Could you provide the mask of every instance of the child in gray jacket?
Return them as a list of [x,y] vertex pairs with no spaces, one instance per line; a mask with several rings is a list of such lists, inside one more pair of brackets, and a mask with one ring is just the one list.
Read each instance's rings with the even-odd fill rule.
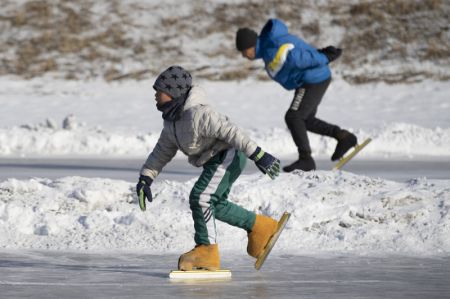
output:
[[140,178],[136,187],[140,208],[144,211],[146,207],[146,200],[152,202],[151,184],[165,166],[180,149],[188,157],[189,162],[196,167],[203,167],[203,171],[191,191],[189,201],[195,228],[195,248],[179,257],[178,269],[183,270],[202,269],[215,270],[220,269],[220,261],[215,226],[216,219],[246,230],[248,234],[248,254],[256,258],[262,253],[268,242],[277,229],[277,221],[269,217],[256,214],[227,200],[232,185],[242,172],[245,166],[247,157],[254,161],[259,169],[273,179],[280,173],[280,161],[264,151],[239,128],[229,121],[227,117],[215,111],[207,104],[205,92],[199,86],[192,86],[192,78],[189,72],[178,66],[172,66],[158,76],[153,86],[156,92],[155,97],[157,109],[163,113],[164,125],[159,140],[140,171]]

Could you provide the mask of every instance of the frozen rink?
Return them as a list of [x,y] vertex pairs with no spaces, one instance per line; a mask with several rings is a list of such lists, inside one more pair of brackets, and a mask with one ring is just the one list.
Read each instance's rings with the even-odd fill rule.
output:
[[[21,249],[17,250],[0,249],[0,298],[191,298],[366,298],[450,298],[450,256],[438,256],[434,251],[433,256],[409,255],[395,255],[382,253],[368,254],[337,253],[333,254],[319,253],[291,255],[277,253],[276,247],[260,272],[253,270],[253,260],[243,252],[222,252],[222,268],[231,269],[233,276],[230,280],[214,281],[171,281],[168,277],[169,270],[176,269],[178,254],[156,255],[146,254],[145,250],[135,253],[128,251],[113,251],[98,253],[82,251],[41,251]],[[36,176],[43,172],[47,177],[73,175],[111,177],[133,181],[140,163],[136,160],[99,160],[95,163],[85,161],[61,160],[46,161],[41,160],[15,161],[8,160],[1,163],[4,175],[21,179]],[[409,177],[424,176],[449,179],[448,162],[427,161],[410,163],[399,161],[381,163],[355,160],[347,166],[351,171],[402,181]],[[164,178],[184,181],[196,176],[198,171],[177,160],[167,171]],[[323,168],[332,165],[326,161],[320,161]],[[249,164],[248,173],[254,172],[255,168]]]
[[[221,228],[222,267],[233,270],[233,278],[229,281],[174,283],[168,279],[168,272],[176,267],[178,255],[192,245],[192,221],[186,200],[194,180],[202,170],[189,166],[182,154],[166,167],[154,185],[155,194],[161,194],[146,214],[137,207],[134,188],[140,167],[156,143],[162,123],[159,112],[155,109],[150,81],[107,84],[100,81],[78,82],[44,79],[25,81],[2,77],[0,81],[0,102],[2,106],[0,131],[0,298],[307,298],[450,298],[449,216],[450,212],[450,124],[448,98],[449,83],[429,81],[415,84],[390,85],[381,83],[354,86],[338,79],[331,86],[319,109],[318,117],[354,131],[360,140],[370,136],[373,142],[344,168],[342,173],[328,172],[334,165],[328,160],[335,146],[335,140],[310,135],[318,170],[315,174],[282,175],[274,182],[264,180],[250,161],[244,174],[235,184],[233,199],[247,208],[277,216],[285,210],[291,211],[293,215],[273,254],[259,273],[253,269],[253,260],[245,255],[246,233],[226,227]],[[270,82],[245,81],[239,82],[201,82],[210,96],[211,104],[247,131],[252,138],[266,150],[280,157],[284,166],[295,158],[296,149],[284,122],[284,114],[293,95]],[[66,128],[61,120],[70,119]]]
[[176,266],[178,255],[148,255],[144,253],[85,253],[42,251],[0,251],[0,293],[2,298],[208,298],[409,298],[449,298],[450,290],[450,257],[427,257],[389,256],[377,257],[350,255],[277,255],[276,248],[259,273],[253,269],[253,260],[243,254],[222,252],[222,267],[232,269],[233,276],[230,280],[218,281],[194,281],[174,282],[168,279],[168,272]]
[[[69,176],[95,177],[117,179],[133,182],[137,179],[140,168],[145,159],[105,159],[101,158],[93,159],[56,159],[34,158],[0,159],[0,182],[9,178],[26,179],[37,177],[43,177],[54,179]],[[450,179],[450,159],[446,157],[441,159],[437,158],[398,160],[387,159],[371,160],[362,160],[356,157],[342,169],[359,175],[364,175],[375,178],[380,178],[402,182],[412,178],[425,177],[429,179]],[[202,169],[189,165],[185,157],[171,161],[165,168],[157,180],[166,180],[186,181],[199,176]],[[331,170],[335,164],[329,160],[316,160],[317,170]],[[248,162],[244,174],[259,173],[255,165]],[[289,164],[295,157],[282,159],[283,165]]]

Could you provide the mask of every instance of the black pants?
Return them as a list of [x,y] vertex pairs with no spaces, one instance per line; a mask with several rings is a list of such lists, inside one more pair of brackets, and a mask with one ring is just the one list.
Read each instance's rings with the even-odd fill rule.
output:
[[318,106],[331,81],[331,78],[316,84],[306,84],[296,90],[290,107],[285,116],[285,120],[300,154],[305,153],[311,153],[311,150],[307,133],[307,131],[326,136],[335,137],[340,128],[338,126],[327,123],[315,117]]

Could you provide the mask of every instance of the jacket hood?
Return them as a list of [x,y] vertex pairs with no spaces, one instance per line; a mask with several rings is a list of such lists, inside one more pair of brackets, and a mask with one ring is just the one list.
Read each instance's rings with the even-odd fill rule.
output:
[[184,112],[192,107],[200,105],[208,105],[206,94],[206,92],[200,87],[196,85],[194,85],[191,89],[185,103],[184,108]]
[[268,44],[272,43],[275,38],[279,36],[288,35],[288,29],[286,25],[281,21],[277,19],[269,19],[266,23],[262,29],[260,34],[258,38],[255,50],[255,55],[256,53],[255,59],[259,59],[262,58],[262,53],[261,49],[267,47],[267,43]]
[[286,25],[281,21],[277,19],[269,19],[261,31],[260,35],[263,39],[264,38],[275,36],[279,36],[288,34],[288,29]]

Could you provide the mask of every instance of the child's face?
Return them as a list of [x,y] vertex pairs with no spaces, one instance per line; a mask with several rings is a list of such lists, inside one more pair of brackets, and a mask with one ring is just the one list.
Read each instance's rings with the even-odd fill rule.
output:
[[256,55],[255,51],[255,47],[252,47],[241,51],[243,57],[244,57],[250,60],[254,60]]
[[156,101],[158,106],[160,106],[172,100],[172,98],[166,93],[162,91],[158,90],[157,90],[155,94],[155,101]]

